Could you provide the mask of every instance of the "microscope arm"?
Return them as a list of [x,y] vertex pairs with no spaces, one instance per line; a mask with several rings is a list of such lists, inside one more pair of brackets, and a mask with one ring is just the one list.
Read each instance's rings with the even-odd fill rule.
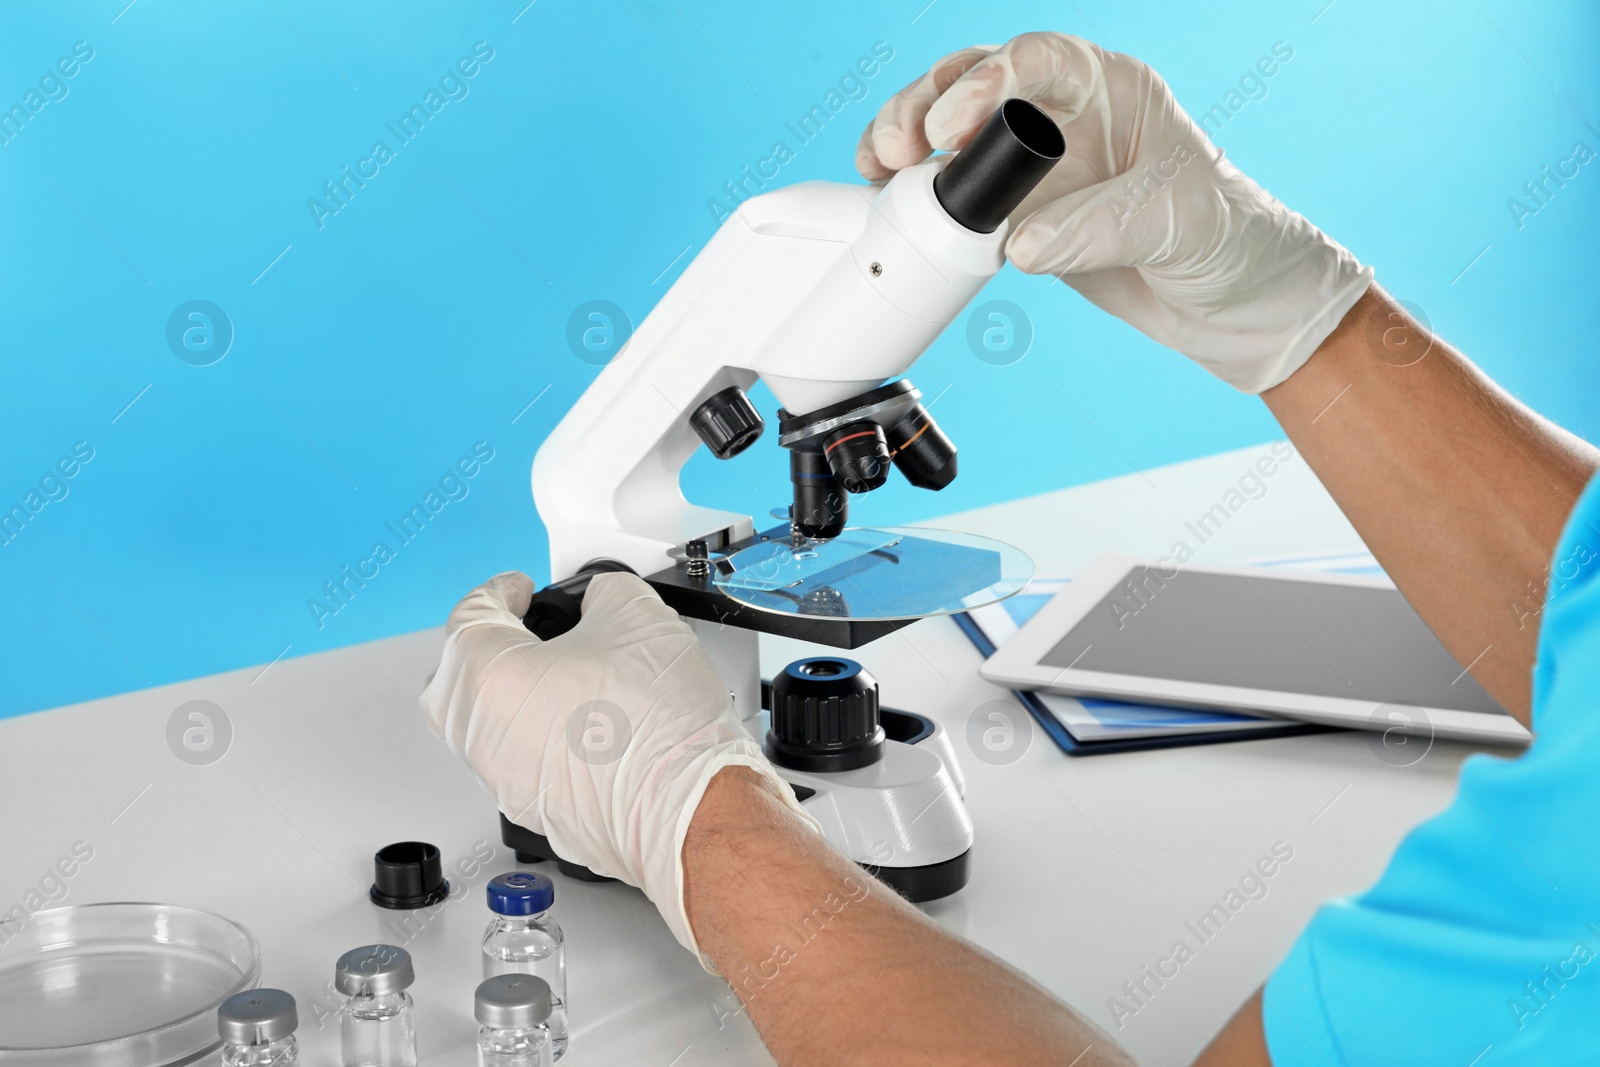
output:
[[[809,181],[749,199],[725,222],[538,450],[532,469],[532,494],[549,536],[552,580],[574,577],[592,560],[612,560],[646,576],[671,565],[671,551],[699,539],[722,545],[756,533],[750,516],[690,503],[680,490],[680,471],[702,441],[690,419],[714,395],[764,381],[784,408],[785,422],[835,410],[905,372],[1003,264],[1007,217],[1060,157],[1065,145],[1055,121],[1024,100],[1005,103],[962,152],[905,169],[881,187]],[[717,616],[692,623],[747,714],[757,708],[754,634]],[[822,460],[819,441],[785,428],[794,476]],[[831,537],[844,518],[839,510],[812,536]]]
[[681,469],[700,442],[688,419],[713,394],[764,380],[790,417],[826,410],[904,373],[1003,264],[1007,217],[1061,156],[1065,143],[1053,120],[1025,100],[1008,100],[962,151],[902,170],[882,187],[806,182],[749,199],[727,220],[547,440],[535,459],[531,488],[550,537],[553,579],[564,578],[593,558],[612,557],[645,574],[663,565],[669,548],[722,531],[739,538],[752,532],[749,517],[689,504],[678,485]]
[[843,400],[904,372],[1002,264],[1004,233],[977,234],[956,223],[941,209],[931,186],[944,158],[903,171],[882,189],[821,182],[804,183],[748,200],[730,217],[539,450],[533,469],[534,500],[551,536],[552,576],[565,576],[597,556],[615,558],[646,574],[666,564],[668,549],[726,528],[743,537],[753,531],[749,517],[690,504],[679,489],[679,472],[700,443],[686,417],[710,396],[732,385],[747,390],[760,376],[788,411],[806,412]]

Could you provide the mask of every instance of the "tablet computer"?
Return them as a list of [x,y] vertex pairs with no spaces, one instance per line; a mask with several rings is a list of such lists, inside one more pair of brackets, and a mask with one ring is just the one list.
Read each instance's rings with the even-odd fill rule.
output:
[[1484,691],[1437,639],[1386,578],[1262,569],[1179,567],[1126,556],[1099,556],[982,665],[982,677],[1007,687],[1265,714],[1318,723],[1510,744],[1527,744],[1532,735]]

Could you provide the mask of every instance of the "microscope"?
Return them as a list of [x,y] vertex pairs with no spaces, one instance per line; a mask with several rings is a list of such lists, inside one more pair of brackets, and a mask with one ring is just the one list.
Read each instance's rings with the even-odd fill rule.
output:
[[[877,681],[857,662],[834,654],[801,659],[764,684],[759,671],[758,633],[784,635],[836,649],[852,650],[929,615],[975,607],[1013,593],[1031,576],[1031,562],[1012,547],[970,536],[915,529],[848,527],[849,497],[882,487],[894,468],[916,487],[939,491],[956,476],[956,448],[935,422],[905,373],[1003,264],[1007,218],[1061,157],[1066,146],[1053,120],[1029,102],[1013,98],[1002,105],[962,151],[904,169],[882,186],[807,181],[748,199],[730,216],[540,447],[532,468],[532,494],[549,536],[553,584],[535,595],[524,623],[545,640],[575,625],[588,579],[607,570],[629,569],[643,577],[690,625],[726,683],[737,711],[834,846],[915,902],[948,896],[968,881],[973,833],[954,747],[942,727],[925,716],[879,706]],[[765,422],[746,394],[759,377],[779,401],[778,442],[788,453],[792,499],[778,526],[760,530],[752,517],[688,502],[679,487],[680,470],[701,444],[726,461],[758,440]],[[596,877],[553,854],[548,841],[501,816],[502,838],[524,862],[554,859],[569,876]]]

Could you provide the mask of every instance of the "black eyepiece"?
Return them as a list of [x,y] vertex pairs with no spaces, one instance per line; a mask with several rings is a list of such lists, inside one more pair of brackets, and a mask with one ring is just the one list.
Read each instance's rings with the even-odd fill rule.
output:
[[960,153],[934,179],[933,188],[939,202],[954,220],[974,232],[993,233],[1064,155],[1065,141],[1054,120],[1033,104],[1017,97],[1003,103]]

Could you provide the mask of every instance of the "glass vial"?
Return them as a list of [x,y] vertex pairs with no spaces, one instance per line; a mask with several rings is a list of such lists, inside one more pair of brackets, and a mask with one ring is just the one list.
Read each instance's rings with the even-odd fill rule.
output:
[[294,1032],[298,1023],[295,999],[286,992],[268,987],[237,993],[224,1001],[218,1009],[218,1030],[222,1039],[221,1060],[222,1067],[280,1067],[297,1062],[297,1047]]
[[568,1043],[568,1021],[563,933],[548,913],[554,902],[554,884],[548,876],[538,873],[514,872],[496,876],[487,885],[488,904],[495,917],[486,930],[482,941],[484,978],[507,974],[527,974],[539,977],[549,986],[551,998],[549,1025],[557,1060],[565,1054]]
[[555,1059],[552,1035],[548,1026],[552,1005],[551,987],[542,979],[528,974],[503,974],[486,979],[477,987],[474,1000],[475,1017],[479,1023],[478,1042],[480,1067],[551,1067]]
[[344,1067],[417,1067],[414,1005],[406,989],[415,981],[413,961],[405,949],[388,945],[369,945],[346,952],[336,963],[334,983],[337,990],[347,996],[341,1015],[341,1062]]

